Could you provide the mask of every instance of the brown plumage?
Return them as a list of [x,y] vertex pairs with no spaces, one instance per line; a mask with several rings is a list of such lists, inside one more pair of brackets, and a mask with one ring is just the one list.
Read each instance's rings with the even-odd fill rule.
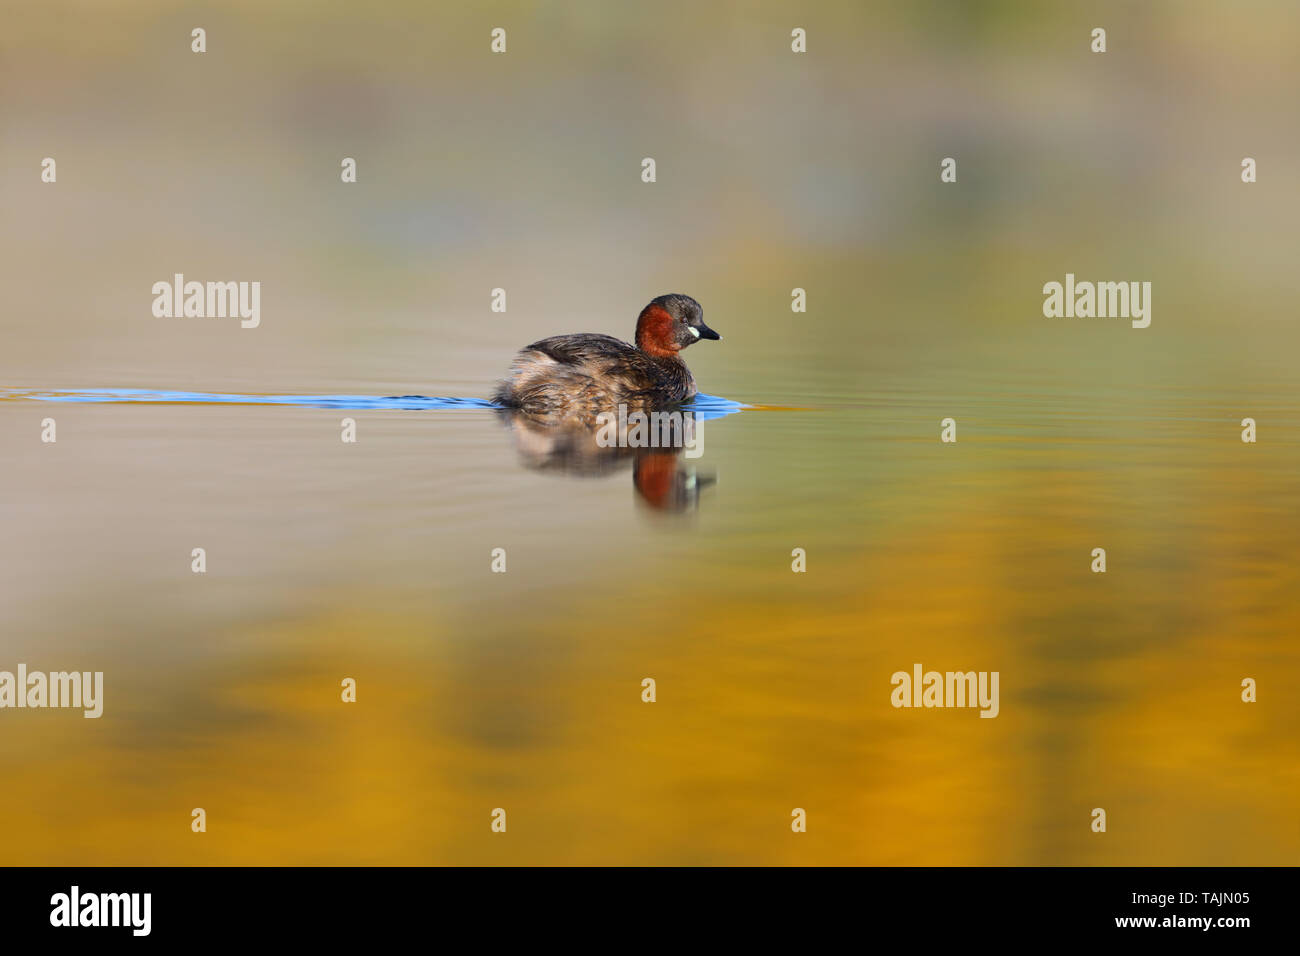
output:
[[615,411],[621,403],[630,411],[658,409],[687,402],[697,394],[694,379],[678,352],[702,338],[720,340],[720,336],[704,324],[700,304],[687,295],[671,294],[658,297],[645,307],[638,318],[635,345],[602,334],[574,334],[549,337],[527,346],[514,358],[508,378],[499,385],[493,400],[506,408],[517,408],[533,418],[546,421],[572,421],[593,426],[601,411]]

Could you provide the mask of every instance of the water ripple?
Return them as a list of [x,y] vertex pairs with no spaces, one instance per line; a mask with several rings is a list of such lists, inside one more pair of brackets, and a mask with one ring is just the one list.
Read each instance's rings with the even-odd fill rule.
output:
[[[79,403],[274,405],[355,410],[494,410],[501,407],[488,400],[476,398],[409,395],[384,397],[360,395],[257,395],[138,389],[106,388],[62,390],[13,389],[0,390],[0,400],[26,400]],[[682,407],[694,412],[697,420],[714,419],[737,413],[752,406],[700,393],[693,402]]]

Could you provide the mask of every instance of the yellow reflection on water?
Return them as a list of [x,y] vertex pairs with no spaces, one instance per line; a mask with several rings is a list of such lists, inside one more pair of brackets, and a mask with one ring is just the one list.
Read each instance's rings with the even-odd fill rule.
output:
[[[874,537],[805,525],[811,572],[795,576],[766,526],[767,554],[747,552],[738,566],[734,542],[701,534],[688,566],[656,553],[624,557],[622,569],[585,568],[560,595],[527,598],[522,589],[463,618],[434,601],[422,611],[364,586],[342,598],[318,591],[318,614],[254,625],[254,642],[231,662],[207,668],[151,667],[145,659],[109,670],[105,720],[47,711],[6,713],[0,817],[14,822],[5,839],[6,863],[234,863],[1285,864],[1300,852],[1297,711],[1286,702],[1300,674],[1295,638],[1297,572],[1286,556],[1300,536],[1300,519],[1278,508],[1277,468],[1293,450],[1254,448],[1253,472],[1240,470],[1240,449],[1204,441],[1187,452],[1203,462],[1194,474],[1148,463],[1127,476],[1087,475],[1088,443],[1059,450],[1061,468],[1030,469],[1035,451],[898,485],[839,486],[833,507],[885,516]],[[888,677],[916,662],[937,670],[999,670],[1002,713],[989,721],[972,710],[893,710]],[[1109,547],[1108,574],[1091,574],[1089,550],[1099,540]],[[1240,702],[1241,677],[1259,681],[1259,703]],[[1108,833],[1089,831],[1092,808],[1107,809]],[[207,810],[208,832],[190,833],[191,808]],[[341,703],[339,682],[357,679],[358,703]],[[790,812],[808,810],[808,833],[790,833]],[[506,809],[507,834],[489,832],[491,810]],[[658,702],[640,701],[642,678],[656,678]],[[1139,501],[1114,495],[1120,481]],[[643,586],[619,585],[625,571]]]

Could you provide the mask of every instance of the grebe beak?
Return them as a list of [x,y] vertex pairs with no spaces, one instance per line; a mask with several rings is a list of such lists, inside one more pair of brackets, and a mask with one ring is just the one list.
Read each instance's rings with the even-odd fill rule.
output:
[[714,340],[721,340],[721,336],[715,331],[701,323],[698,327],[692,327],[692,331],[696,332],[697,336],[700,338]]

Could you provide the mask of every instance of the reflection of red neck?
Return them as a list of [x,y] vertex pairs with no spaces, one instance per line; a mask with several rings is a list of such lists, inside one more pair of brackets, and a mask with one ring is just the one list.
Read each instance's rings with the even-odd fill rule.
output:
[[634,465],[634,486],[646,502],[657,509],[664,509],[673,505],[671,496],[675,486],[677,469],[677,452],[660,452],[647,452],[637,458]]
[[675,357],[680,350],[673,333],[675,320],[661,305],[651,304],[639,316],[636,331],[635,343],[643,352],[656,357]]

